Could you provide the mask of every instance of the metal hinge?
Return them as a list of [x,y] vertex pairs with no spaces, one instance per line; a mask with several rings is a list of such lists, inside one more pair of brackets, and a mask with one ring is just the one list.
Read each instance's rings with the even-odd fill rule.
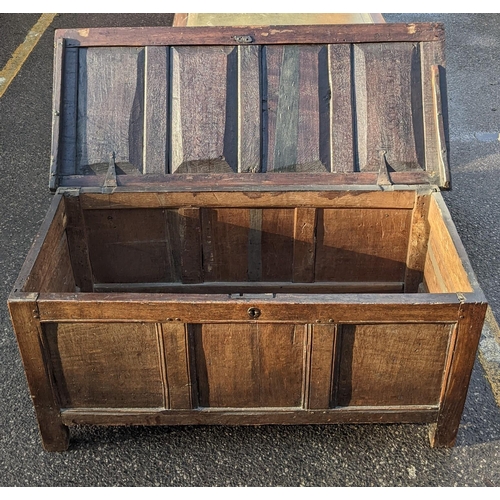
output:
[[103,192],[107,192],[111,187],[111,189],[117,187],[116,168],[115,160],[116,156],[114,151],[110,154],[109,166],[103,185]]

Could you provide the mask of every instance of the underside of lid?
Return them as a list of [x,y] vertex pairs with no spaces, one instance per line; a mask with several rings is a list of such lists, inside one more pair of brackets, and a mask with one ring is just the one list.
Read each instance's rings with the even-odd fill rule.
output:
[[226,174],[273,173],[291,177],[297,173],[310,174],[310,183],[328,173],[332,186],[341,183],[356,184],[430,184],[449,188],[444,70],[443,31],[441,24],[412,24],[194,28],[124,28],[57,31],[54,82],[54,114],[50,186],[130,186],[169,182],[174,174]]

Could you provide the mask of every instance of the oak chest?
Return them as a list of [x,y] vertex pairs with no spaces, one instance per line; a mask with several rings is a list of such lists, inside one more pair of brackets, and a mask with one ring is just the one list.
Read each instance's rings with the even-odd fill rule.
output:
[[55,31],[53,129],[50,186],[56,195],[8,301],[45,450],[62,451],[68,447],[68,426],[79,424],[119,425],[369,423],[374,422],[430,423],[432,446],[454,445],[486,308],[485,300],[439,190],[449,187],[443,26],[438,24],[388,24],[262,27],[89,29]]

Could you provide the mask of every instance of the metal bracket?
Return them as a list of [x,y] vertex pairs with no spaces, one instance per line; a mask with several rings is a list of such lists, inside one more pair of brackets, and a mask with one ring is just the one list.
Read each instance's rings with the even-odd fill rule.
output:
[[112,188],[117,187],[116,168],[115,159],[116,157],[115,152],[112,152],[111,156],[110,154],[109,167],[103,184],[103,188]]
[[233,39],[238,43],[244,43],[244,44],[248,43],[252,43],[254,40],[252,36],[248,35],[242,35],[240,36],[234,36]]
[[390,176],[387,163],[386,156],[386,150],[380,150],[380,163],[377,181],[377,185],[382,186],[386,186],[393,185]]

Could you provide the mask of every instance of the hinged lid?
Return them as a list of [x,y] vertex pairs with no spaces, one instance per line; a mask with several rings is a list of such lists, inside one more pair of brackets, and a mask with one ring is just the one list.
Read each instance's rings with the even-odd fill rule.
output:
[[103,186],[108,190],[119,186],[136,186],[176,182],[192,182],[196,174],[210,174],[229,182],[268,182],[274,173],[286,184],[353,185],[429,184],[449,188],[444,75],[444,32],[441,24],[410,24],[332,25],[258,27],[104,28],[55,31],[54,113],[50,186]]

